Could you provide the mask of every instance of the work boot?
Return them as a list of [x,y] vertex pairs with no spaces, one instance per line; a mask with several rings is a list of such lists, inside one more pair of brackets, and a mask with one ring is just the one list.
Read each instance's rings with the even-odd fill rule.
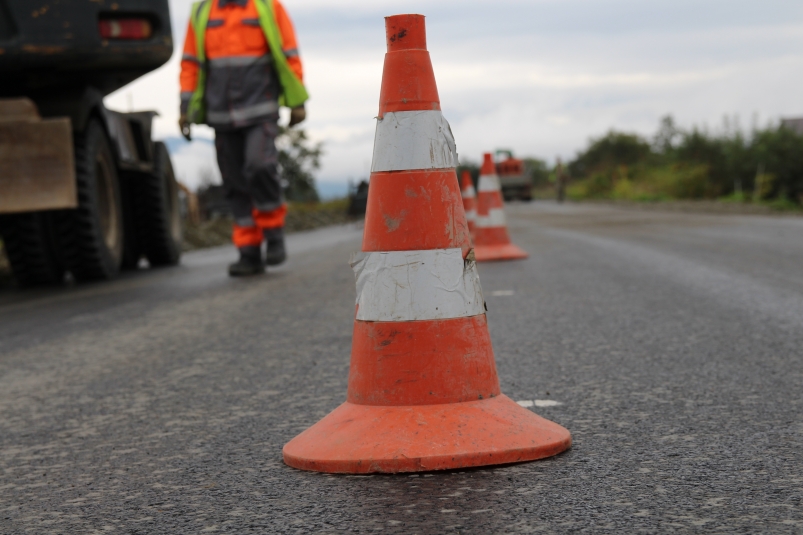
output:
[[276,228],[274,229],[268,229],[264,230],[264,235],[266,243],[266,263],[269,267],[283,263],[286,260],[287,256],[285,248],[283,228]]
[[228,271],[230,276],[235,277],[254,275],[264,273],[265,266],[262,260],[260,247],[255,246],[239,247],[240,259],[235,263],[229,265]]

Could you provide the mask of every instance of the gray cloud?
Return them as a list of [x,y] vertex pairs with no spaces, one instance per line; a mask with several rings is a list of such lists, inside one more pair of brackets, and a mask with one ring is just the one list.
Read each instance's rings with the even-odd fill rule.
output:
[[[571,156],[589,137],[613,128],[651,133],[662,115],[672,112],[682,124],[719,124],[723,115],[739,114],[746,125],[757,112],[762,120],[803,113],[798,87],[803,83],[803,2],[784,0],[749,1],[719,0],[502,0],[491,2],[442,0],[404,2],[404,10],[427,14],[428,39],[445,114],[452,124],[461,155],[477,160],[481,151],[506,146],[522,154]],[[384,50],[383,16],[399,10],[399,3],[386,0],[283,0],[297,27],[311,93],[309,133],[327,144],[321,177],[327,181],[364,175],[370,156]],[[164,135],[175,134],[177,60],[108,100],[123,105],[126,92],[134,94],[135,102],[159,109],[164,116],[158,127]],[[171,1],[178,45],[182,42],[190,1]]]

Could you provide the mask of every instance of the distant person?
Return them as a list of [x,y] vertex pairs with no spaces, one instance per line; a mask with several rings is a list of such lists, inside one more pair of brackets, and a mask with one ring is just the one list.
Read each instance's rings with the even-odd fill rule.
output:
[[[266,265],[277,265],[285,260],[284,226],[287,209],[282,190],[275,139],[279,132],[279,109],[281,105],[291,108],[289,127],[306,119],[305,103],[309,96],[303,84],[303,70],[292,22],[279,0],[204,0],[193,5],[181,65],[181,112],[179,123],[183,134],[190,140],[190,124],[207,124],[215,129],[217,158],[228,200],[234,216],[233,241],[239,250],[240,259],[228,267],[231,277],[263,273]],[[266,241],[266,254],[263,260],[260,246]]]
[[565,194],[568,177],[565,172],[561,159],[558,156],[555,170],[556,182],[556,194],[558,203],[563,203],[565,199]]

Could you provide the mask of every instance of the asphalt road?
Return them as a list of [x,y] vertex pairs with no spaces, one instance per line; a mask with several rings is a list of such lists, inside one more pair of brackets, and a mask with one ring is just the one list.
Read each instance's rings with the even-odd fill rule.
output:
[[347,226],[291,236],[291,262],[266,276],[248,280],[228,280],[224,269],[234,252],[225,248],[187,254],[181,267],[133,274],[113,283],[34,292],[0,291],[0,533],[369,533],[671,532],[803,533],[803,218],[702,215],[543,203],[508,208],[513,240],[533,254],[525,261],[479,266],[503,392],[571,430],[574,448],[552,459],[510,466],[408,476],[335,476],[297,471],[282,464],[281,446],[339,404],[345,398],[355,293],[348,253],[359,248],[360,229]]

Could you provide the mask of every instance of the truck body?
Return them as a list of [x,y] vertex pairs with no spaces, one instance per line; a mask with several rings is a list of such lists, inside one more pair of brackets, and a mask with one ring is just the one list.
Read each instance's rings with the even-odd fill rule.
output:
[[165,146],[150,139],[154,112],[119,113],[105,108],[102,98],[169,61],[173,49],[168,0],[0,0],[0,235],[16,278],[23,284],[57,283],[69,272],[77,280],[112,279],[122,267],[135,267],[144,255],[152,265],[176,264],[180,255],[181,225],[178,206],[178,188]]
[[527,168],[524,161],[513,157],[512,151],[506,150],[497,150],[495,160],[496,170],[499,178],[503,196],[505,200],[512,200],[516,199],[528,201],[532,200],[532,177]]

